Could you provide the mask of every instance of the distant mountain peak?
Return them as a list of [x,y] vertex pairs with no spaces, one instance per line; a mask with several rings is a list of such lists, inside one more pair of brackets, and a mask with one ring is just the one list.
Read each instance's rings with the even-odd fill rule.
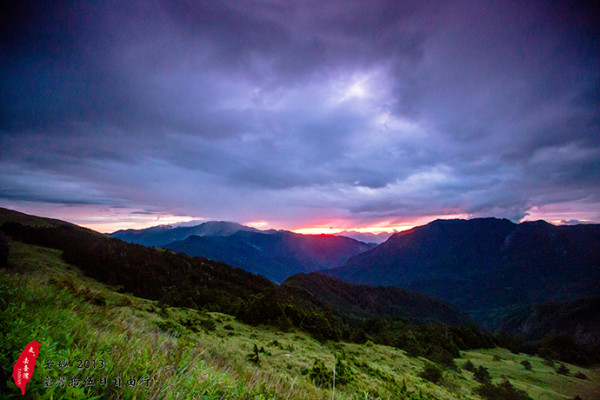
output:
[[342,236],[351,238],[362,242],[379,244],[385,242],[388,238],[394,234],[393,232],[383,232],[376,234],[368,232],[363,232],[355,231],[349,230],[351,231],[344,231],[334,234],[334,236]]
[[490,218],[437,220],[425,225],[394,234],[389,240],[375,248],[350,258],[344,266],[323,272],[352,283],[404,287],[440,298],[486,318],[504,308],[553,301],[561,302],[600,294],[600,225],[556,226],[545,221],[530,221],[517,224],[506,219]]
[[197,225],[191,226],[184,226],[162,225],[136,230],[137,229],[120,230],[110,234],[110,236],[115,237],[128,242],[140,244],[148,246],[158,246],[180,240],[184,240],[191,236],[230,236],[240,231],[261,232],[260,230],[234,222],[226,221],[206,221]]

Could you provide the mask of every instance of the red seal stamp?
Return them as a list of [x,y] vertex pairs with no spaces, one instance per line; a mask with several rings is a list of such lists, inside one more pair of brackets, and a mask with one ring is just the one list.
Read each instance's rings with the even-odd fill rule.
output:
[[40,344],[35,340],[27,345],[19,357],[13,368],[13,376],[15,383],[21,390],[23,395],[25,394],[25,389],[26,385],[30,380],[34,371],[36,361],[39,354],[39,348]]

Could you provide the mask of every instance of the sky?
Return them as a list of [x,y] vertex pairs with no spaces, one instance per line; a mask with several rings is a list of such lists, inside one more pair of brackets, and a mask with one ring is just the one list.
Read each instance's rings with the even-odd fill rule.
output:
[[515,221],[543,219],[557,223],[600,222],[600,17],[593,3],[565,1],[265,1],[185,1],[3,2],[0,29],[0,206],[38,215],[68,220],[103,232],[193,220],[231,220],[262,228],[283,228],[309,232],[355,229],[366,231],[400,230],[440,218],[500,217]]

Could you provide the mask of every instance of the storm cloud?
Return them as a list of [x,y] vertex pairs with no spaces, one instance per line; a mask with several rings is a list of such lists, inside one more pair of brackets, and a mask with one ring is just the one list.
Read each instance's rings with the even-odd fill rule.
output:
[[529,216],[600,222],[600,24],[597,8],[574,2],[352,2],[284,2],[260,1],[238,2],[9,2],[2,14],[0,108],[0,205],[44,208],[53,204],[86,206],[88,210],[117,210],[134,215],[168,214],[241,221],[261,220],[278,227],[344,220],[348,228],[383,222],[393,224],[419,217],[453,215],[509,217],[515,221]]

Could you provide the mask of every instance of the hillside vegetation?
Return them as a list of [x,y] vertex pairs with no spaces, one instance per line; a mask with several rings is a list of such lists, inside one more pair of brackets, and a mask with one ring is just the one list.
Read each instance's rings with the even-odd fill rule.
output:
[[549,333],[556,335],[562,335],[570,337],[578,342],[590,345],[600,346],[600,296],[593,297],[560,304],[550,304],[531,306],[520,310],[516,310],[500,322],[499,331],[513,335],[519,335],[528,340],[540,340]]
[[[315,340],[312,336],[293,328],[286,332],[265,325],[249,326],[229,315],[168,306],[117,291],[86,276],[77,268],[64,262],[60,251],[11,241],[8,267],[0,270],[0,327],[3,339],[0,343],[1,381],[5,398],[23,398],[11,379],[12,365],[25,345],[35,339],[42,344],[33,379],[27,386],[27,398],[38,399],[131,399],[135,398],[186,399],[326,399],[332,396],[334,362],[336,366],[335,399],[480,399],[479,393],[483,387],[501,388],[506,377],[512,388],[525,390],[532,399],[563,399],[580,395],[582,399],[596,399],[600,393],[600,370],[565,364],[568,373],[560,374],[542,359],[497,349],[461,351],[458,368],[437,366],[420,357],[410,357],[404,350],[370,343],[361,344]],[[462,368],[467,359],[476,366],[489,369],[492,385],[478,382],[473,373]],[[104,368],[77,369],[77,360],[104,360]],[[71,364],[62,371],[49,365],[65,360]],[[60,377],[67,377],[65,387],[55,385]],[[120,389],[111,383],[117,377],[123,378]],[[527,360],[532,364],[531,370],[524,369],[521,362]],[[104,376],[109,382],[106,388],[98,384]],[[141,379],[142,384],[128,385],[131,379]],[[84,387],[91,377],[96,386]],[[73,377],[79,380],[79,385],[71,385]]]
[[[157,300],[163,305],[190,307],[199,310],[221,312],[236,316],[249,324],[270,324],[285,330],[294,327],[305,331],[322,340],[349,340],[361,343],[368,339],[376,343],[412,348],[412,353],[448,361],[457,355],[458,350],[493,345],[489,337],[472,327],[446,327],[440,323],[453,325],[469,321],[462,312],[438,300],[402,289],[376,288],[360,288],[317,274],[312,274],[289,281],[297,283],[278,286],[261,277],[229,266],[204,259],[123,242],[71,224],[46,225],[28,217],[23,224],[15,221],[3,223],[0,228],[14,238],[28,243],[46,246],[62,250],[62,259],[78,267],[87,275],[123,291],[152,300]],[[363,302],[360,315],[347,297],[352,293],[356,294],[362,292],[363,300],[376,299],[376,305]],[[331,287],[337,287],[338,292],[346,292],[343,303],[331,297]],[[425,329],[415,326],[425,321],[439,324]],[[299,290],[298,282],[303,282],[312,292]],[[418,338],[413,334],[416,329]]]

